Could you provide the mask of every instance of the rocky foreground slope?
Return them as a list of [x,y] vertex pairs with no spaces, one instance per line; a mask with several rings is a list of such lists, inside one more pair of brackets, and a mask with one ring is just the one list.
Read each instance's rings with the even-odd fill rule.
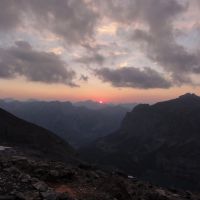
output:
[[191,193],[187,191],[182,192],[172,189],[165,189],[151,185],[151,184],[141,182],[132,177],[129,177],[122,173],[116,172],[108,172],[102,171],[94,167],[88,165],[80,164],[76,166],[68,165],[60,162],[46,161],[36,158],[30,157],[13,148],[4,150],[1,147],[0,152],[0,200],[43,200],[41,199],[49,200],[185,200],[187,199],[196,200],[200,199],[200,195]]

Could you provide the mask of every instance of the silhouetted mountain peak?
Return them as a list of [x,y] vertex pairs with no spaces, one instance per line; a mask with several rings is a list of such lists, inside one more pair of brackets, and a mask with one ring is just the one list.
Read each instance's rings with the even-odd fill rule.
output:
[[149,108],[150,105],[148,104],[139,104],[134,108],[132,109],[135,111],[139,111]]
[[180,98],[178,99],[185,100],[198,100],[196,99],[200,100],[200,97],[193,93],[187,93],[178,97]]
[[135,107],[132,112],[127,113],[123,121],[119,130],[99,140],[81,152],[85,158],[94,162],[100,163],[105,165],[114,166],[124,170],[133,175],[161,185],[178,187],[196,190],[200,190],[199,178],[200,180],[200,173],[198,169],[200,168],[200,159],[199,155],[200,147],[200,98],[194,94],[186,94],[174,99],[157,103],[153,105],[141,104]]

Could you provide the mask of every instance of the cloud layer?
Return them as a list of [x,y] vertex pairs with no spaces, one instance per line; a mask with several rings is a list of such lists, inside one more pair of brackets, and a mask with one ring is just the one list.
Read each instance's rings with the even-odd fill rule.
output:
[[[160,88],[167,88],[175,86],[188,85],[195,85],[191,75],[200,75],[200,53],[199,49],[187,48],[190,44],[191,35],[186,43],[180,41],[180,35],[194,34],[193,32],[187,33],[177,27],[179,23],[185,23],[186,26],[190,21],[194,24],[200,20],[200,15],[195,15],[191,9],[193,3],[198,6],[194,9],[200,9],[200,4],[198,0],[117,0],[58,0],[22,0],[16,1],[0,0],[0,33],[2,37],[11,34],[15,38],[15,33],[22,34],[21,38],[29,42],[16,42],[15,46],[9,45],[0,47],[0,78],[14,78],[18,76],[24,76],[27,80],[34,81],[39,81],[49,83],[63,83],[68,85],[75,86],[74,79],[76,74],[80,75],[80,80],[88,81],[89,73],[85,75],[85,71],[80,68],[84,65],[89,70],[95,70],[96,76],[104,82],[109,82],[115,87]],[[32,35],[27,33],[26,38],[20,31],[28,28],[42,35],[38,43],[40,43],[42,36],[51,34],[62,42],[54,44],[56,49],[61,44],[65,54],[69,51],[73,49],[70,53],[77,56],[72,58],[68,58],[70,67],[73,65],[73,71],[68,69],[67,64],[59,56],[52,53],[48,53],[46,49],[37,51],[32,48],[31,43],[38,39],[31,40]],[[135,52],[140,52],[144,55],[144,60],[148,60],[149,63],[145,65],[135,61],[132,57],[137,57]],[[115,52],[123,52],[125,46],[127,48],[126,55],[121,55],[120,59],[110,55]],[[119,69],[116,67],[121,63],[128,63],[128,66],[139,66],[137,67],[126,67]],[[111,68],[104,67],[113,64]],[[159,74],[160,68],[163,74]],[[43,43],[41,46],[49,45]],[[112,37],[108,34],[112,32]],[[143,66],[151,66],[151,68],[145,67]],[[140,49],[136,49],[139,45]],[[168,77],[167,81],[164,77]]]
[[144,30],[138,29],[133,31],[132,40],[146,45],[146,56],[153,61],[158,63],[165,71],[171,73],[173,79],[175,84],[191,83],[192,81],[188,75],[191,73],[200,73],[200,65],[199,52],[189,52],[185,47],[178,44],[175,38],[176,31],[173,25],[174,20],[187,9],[188,4],[182,4],[175,0],[171,0],[167,1],[161,0],[158,1],[154,0],[147,1],[140,1],[141,11],[141,18],[148,27],[148,30]]
[[9,78],[7,79],[15,78],[21,76],[25,77],[27,80],[31,81],[49,83],[61,83],[66,84],[70,86],[77,86],[72,82],[75,77],[75,72],[67,69],[65,64],[56,54],[39,51],[34,50],[28,42],[23,41],[19,41],[14,44],[16,45],[6,49],[0,48],[0,78]]
[[0,3],[0,31],[7,31],[14,28],[25,25],[27,22],[40,29],[40,31],[46,30],[51,32],[62,38],[69,43],[77,43],[81,42],[84,43],[92,38],[95,26],[97,22],[98,16],[92,9],[90,9],[88,4],[81,0],[59,0],[59,2],[55,0],[46,0],[42,1],[38,0],[26,0],[12,1],[2,0]]
[[156,71],[149,68],[145,68],[142,70],[137,68],[131,67],[123,67],[125,68],[115,69],[104,68],[95,71],[96,74],[102,81],[111,83],[114,87],[129,87],[146,89],[155,88],[167,88],[171,87],[171,83],[162,77],[163,76]]
[[105,59],[103,56],[97,53],[93,53],[95,54],[80,57],[80,58],[75,59],[76,62],[82,63],[88,65],[93,64],[97,64],[102,65],[104,63]]
[[159,65],[166,73],[170,74],[172,78],[175,85],[192,84],[192,79],[191,81],[190,75],[195,73],[200,74],[200,56],[199,51],[191,52],[182,45],[178,44],[176,40],[176,27],[174,27],[174,23],[176,19],[186,12],[189,6],[189,1],[182,2],[177,0],[147,0],[140,0],[124,1],[122,5],[119,1],[115,0],[117,1],[102,2],[101,7],[103,8],[103,12],[109,13],[108,15],[114,20],[120,23],[126,23],[132,25],[135,23],[139,23],[142,28],[135,28],[131,30],[133,33],[128,35],[127,40],[132,42],[141,44],[143,53],[145,53],[147,58],[159,64]]
[[41,29],[46,29],[51,31],[69,43],[85,43],[85,41],[90,40],[93,35],[94,29],[97,22],[97,14],[91,9],[90,9],[88,4],[81,0],[59,0],[59,2],[55,0],[47,0],[43,1],[37,0],[31,1],[33,0],[24,0],[28,10],[29,9],[32,13],[35,20],[37,26]]
[[19,23],[20,25],[20,2],[14,1],[1,0],[0,3],[0,31],[8,31],[8,30],[16,28]]

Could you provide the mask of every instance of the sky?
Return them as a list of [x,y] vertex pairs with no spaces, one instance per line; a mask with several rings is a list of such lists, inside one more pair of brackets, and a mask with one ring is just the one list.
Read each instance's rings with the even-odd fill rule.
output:
[[188,92],[200,94],[200,0],[41,0],[0,0],[0,98],[13,98],[21,100],[32,99],[71,101],[80,101],[89,99],[97,101],[110,102],[144,102],[151,103],[176,97]]

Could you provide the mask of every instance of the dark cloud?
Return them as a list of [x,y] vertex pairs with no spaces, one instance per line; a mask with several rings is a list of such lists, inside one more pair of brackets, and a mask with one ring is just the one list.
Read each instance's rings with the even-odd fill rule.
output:
[[186,10],[187,6],[179,3],[175,0],[164,1],[162,0],[157,1],[157,3],[155,7],[147,4],[151,2],[155,4],[155,0],[151,0],[143,3],[146,4],[142,6],[143,10],[142,18],[145,23],[149,26],[149,30],[134,30],[134,33],[131,39],[135,42],[141,42],[146,45],[146,54],[150,59],[159,63],[162,68],[171,74],[175,84],[191,83],[192,81],[188,75],[192,73],[200,73],[200,65],[199,52],[191,53],[185,48],[177,43],[175,37],[175,31],[173,25],[173,23],[177,16]]
[[18,27],[24,25],[25,21],[41,31],[46,30],[50,31],[62,38],[69,43],[77,43],[86,42],[87,40],[91,40],[94,32],[94,28],[97,22],[98,16],[90,7],[85,1],[81,0],[59,0],[59,2],[56,0],[17,0],[0,0],[0,31],[2,31]]
[[1,0],[0,3],[0,31],[7,31],[16,27],[20,22],[20,15],[21,15],[19,7],[20,1],[17,1],[19,2],[13,0],[11,1],[5,0]]
[[172,77],[174,78],[174,82],[178,83],[178,84],[191,82],[190,78],[187,76],[191,73],[200,73],[200,55],[198,51],[193,53],[191,53],[184,48],[184,47],[177,44],[175,42],[172,37],[168,37],[162,38],[162,36],[151,34],[144,31],[138,30],[137,29],[134,33],[133,37],[134,41],[141,42],[146,44],[146,55],[152,60],[159,63],[161,67],[165,70],[172,73]]
[[178,0],[147,0],[149,1],[143,0],[123,0],[125,1],[117,0],[108,1],[104,0],[100,1],[98,0],[94,0],[95,4],[98,9],[100,13],[106,17],[111,18],[115,21],[125,23],[132,25],[136,22],[143,23],[151,28],[155,28],[155,31],[160,30],[165,30],[166,26],[171,24],[171,20],[174,20],[174,17],[181,12],[185,11],[186,7],[187,9],[187,4],[183,4]]
[[97,64],[102,65],[104,63],[105,59],[106,58],[102,55],[98,53],[91,53],[91,55],[83,56],[80,58],[78,58],[74,61],[88,65],[93,64]]
[[170,74],[173,79],[175,84],[182,85],[180,84],[188,83],[192,84],[192,80],[190,79],[190,75],[194,73],[200,73],[200,55],[198,51],[194,52],[191,52],[181,45],[177,43],[176,38],[176,30],[174,26],[174,23],[177,18],[187,10],[190,2],[189,1],[169,0],[127,0],[122,1],[118,0],[108,1],[99,1],[97,0],[96,3],[99,7],[101,12],[106,16],[120,23],[127,23],[130,27],[134,27],[134,23],[141,24],[142,29],[133,29],[133,33],[131,39],[133,42],[142,43],[143,51],[145,46],[145,52],[147,57],[153,61],[158,63],[166,72]]
[[56,34],[61,37],[68,42],[73,43],[79,43],[88,40],[90,40],[94,32],[94,28],[97,22],[98,15],[93,11],[85,1],[81,0],[59,0],[59,2],[56,0],[42,0],[44,1],[38,0],[28,0],[28,7],[32,12],[36,22],[40,29],[48,29],[52,31]]
[[30,44],[24,41],[19,41],[14,44],[16,45],[7,49],[0,48],[0,78],[15,78],[19,76],[24,76],[27,80],[32,81],[48,83],[61,83],[66,84],[72,86],[77,86],[72,82],[75,76],[75,72],[67,69],[65,64],[57,55],[53,53],[49,53],[41,51],[37,51],[33,49]]
[[113,0],[109,1],[105,0],[98,1],[100,0],[94,0],[92,1],[94,5],[98,10],[102,16],[113,19],[114,20],[118,22],[127,23],[131,23],[137,18],[138,12],[135,0],[122,0],[124,1],[118,0]]
[[180,85],[186,83],[193,83],[189,75],[193,73],[200,73],[200,65],[199,52],[192,53],[188,51],[184,46],[177,44],[175,36],[175,31],[173,25],[174,20],[182,13],[187,9],[187,4],[180,4],[180,2],[176,0],[171,0],[167,1],[161,0],[151,0],[147,2],[142,0],[140,2],[141,16],[141,20],[148,26],[148,30],[134,30],[134,33],[131,39],[135,42],[141,42],[146,45],[146,55],[152,60],[156,62],[165,70],[170,73],[174,81],[174,83]]
[[200,1],[198,0],[196,0],[196,2],[200,7]]
[[131,67],[123,67],[125,68],[115,69],[103,68],[95,71],[95,73],[102,81],[111,83],[114,87],[124,87],[141,88],[145,89],[154,88],[168,88],[172,86],[170,82],[163,78],[161,74],[154,70],[150,68],[145,68],[141,70],[142,69]]
[[88,77],[88,76],[82,74],[80,77],[80,80],[87,82],[89,78]]
[[[131,25],[135,22],[146,23],[152,27],[156,29],[160,29],[164,28],[163,24],[164,22],[166,26],[167,21],[171,18],[172,19],[178,13],[184,10],[185,10],[185,6],[182,4],[180,4],[178,0],[147,0],[149,1],[143,0],[123,0],[125,1],[117,0],[108,1],[104,0],[100,1],[98,0],[94,0],[95,4],[98,9],[100,13],[106,17],[110,18],[115,21]],[[157,25],[162,25],[158,28]]]

